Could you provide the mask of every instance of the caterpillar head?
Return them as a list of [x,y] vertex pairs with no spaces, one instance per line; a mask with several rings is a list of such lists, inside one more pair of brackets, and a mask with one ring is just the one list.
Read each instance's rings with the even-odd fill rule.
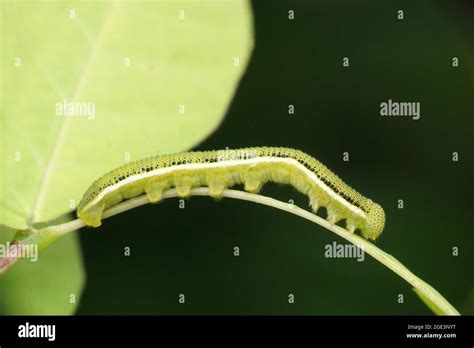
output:
[[368,211],[367,218],[366,227],[362,230],[362,234],[366,239],[370,239],[375,240],[382,232],[384,228],[385,222],[385,214],[383,208],[377,203],[373,202]]

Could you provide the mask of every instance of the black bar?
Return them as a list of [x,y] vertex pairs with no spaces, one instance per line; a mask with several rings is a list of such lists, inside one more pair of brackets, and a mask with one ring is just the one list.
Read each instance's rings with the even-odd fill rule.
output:
[[[463,345],[472,347],[474,342],[474,316],[453,317],[390,316],[70,316],[0,316],[0,344],[2,348],[18,344],[107,344],[193,343],[244,343],[248,342],[259,343],[314,343],[337,344],[380,344],[439,345]],[[46,338],[19,337],[20,329],[24,335],[34,325],[55,325],[55,336],[53,341]],[[448,334],[452,337],[434,338],[433,334]],[[407,334],[418,334],[425,337],[408,337]]]

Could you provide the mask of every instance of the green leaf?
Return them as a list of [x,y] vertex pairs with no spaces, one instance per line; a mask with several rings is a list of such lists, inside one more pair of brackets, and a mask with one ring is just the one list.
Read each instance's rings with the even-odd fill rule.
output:
[[[74,313],[79,302],[84,280],[84,274],[81,255],[78,246],[76,234],[72,233],[57,241],[38,255],[37,261],[33,262],[34,258],[25,258],[19,261],[4,275],[0,279],[0,314],[7,315],[65,315]],[[0,228],[0,243],[5,243],[12,238],[12,233]],[[74,296],[74,302],[70,301]]]
[[[26,229],[32,224],[51,220],[73,210],[92,181],[105,172],[128,161],[158,154],[186,150],[201,141],[219,125],[248,62],[252,46],[252,23],[249,3],[245,1],[224,1],[184,2],[178,1],[136,2],[25,2],[3,1],[2,6],[2,82],[3,86],[0,185],[0,224],[16,229]],[[84,116],[63,116],[60,109],[64,101],[86,103],[91,113]]]
[[[0,224],[10,229],[0,229],[0,241],[11,240],[13,230],[29,230],[34,223],[48,222],[59,217],[70,219],[67,213],[73,210],[92,181],[105,172],[128,161],[157,154],[185,150],[200,142],[219,125],[248,62],[253,43],[251,13],[248,1],[202,2],[27,2],[3,1],[0,9],[2,38],[1,55],[2,74],[0,154]],[[83,282],[82,263],[76,237],[69,234],[43,251],[38,262],[20,261],[0,279],[0,311],[5,314],[71,314],[77,304],[70,304],[70,296],[75,295],[78,303]],[[64,115],[59,108],[69,103],[79,103],[95,109],[91,114]]]

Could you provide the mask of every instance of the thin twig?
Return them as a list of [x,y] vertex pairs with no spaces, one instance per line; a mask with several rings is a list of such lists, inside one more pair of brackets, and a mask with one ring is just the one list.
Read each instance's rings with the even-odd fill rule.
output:
[[[360,248],[405,280],[429,300],[442,312],[447,315],[461,315],[441,294],[428,284],[414,274],[391,255],[383,251],[367,240],[355,234],[351,234],[346,230],[336,225],[330,223],[326,220],[308,211],[291,204],[279,201],[272,198],[242,191],[228,189],[223,191],[223,197],[232,198],[257,203],[276,208],[301,217],[317,224],[327,229]],[[76,230],[85,226],[84,221],[77,219],[66,223],[41,229],[34,234],[34,239],[44,246],[48,245],[54,240],[65,234]],[[145,194],[138,197],[122,202],[104,212],[103,219],[110,217],[150,202]],[[191,189],[190,196],[209,196],[209,189],[204,187]],[[177,197],[179,196],[176,189],[169,189],[163,193],[163,199]],[[46,238],[41,239],[41,234],[47,232]],[[21,241],[21,243],[28,242],[29,237]],[[0,269],[0,274],[4,271]]]

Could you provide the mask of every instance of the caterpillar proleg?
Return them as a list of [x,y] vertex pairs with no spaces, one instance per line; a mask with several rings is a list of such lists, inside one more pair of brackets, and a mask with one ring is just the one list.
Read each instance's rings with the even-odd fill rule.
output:
[[308,196],[311,208],[316,213],[320,207],[326,207],[328,221],[334,224],[345,218],[347,231],[352,234],[356,229],[360,229],[362,235],[368,239],[375,239],[382,233],[385,222],[385,213],[380,205],[365,197],[346,184],[336,175],[319,161],[299,150],[277,147],[255,147],[232,150],[189,152],[154,156],[126,164],[107,173],[94,182],[84,195],[78,207],[77,214],[87,226],[100,227],[103,211],[122,201],[145,193],[151,202],[159,202],[164,191],[174,186],[181,197],[187,197],[193,187],[208,186],[212,197],[219,198],[224,190],[238,184],[243,184],[246,191],[257,193],[266,182],[273,182],[291,185],[304,194]]

